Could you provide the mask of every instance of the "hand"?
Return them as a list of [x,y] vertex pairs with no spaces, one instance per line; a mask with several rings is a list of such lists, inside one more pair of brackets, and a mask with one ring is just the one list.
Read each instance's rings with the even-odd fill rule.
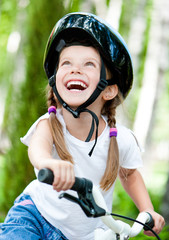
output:
[[64,190],[64,191],[70,189],[73,185],[75,181],[74,168],[73,164],[72,164],[69,162],[61,160],[55,160],[55,166],[52,168],[54,175],[53,189],[59,192],[59,191]]
[[[165,224],[165,220],[164,219],[162,216],[151,209],[149,209],[145,211],[148,212],[152,215],[152,217],[154,220],[154,225],[153,230],[158,234],[161,232]],[[144,231],[144,234],[148,236],[154,236],[154,234],[150,231]]]
[[53,173],[54,174],[53,189],[59,192],[59,191],[63,190],[64,191],[70,189],[73,185],[75,181],[74,169],[74,165],[67,161],[62,160],[58,160],[50,158],[44,158],[46,159],[41,159],[39,166],[39,169],[46,168],[50,169]]

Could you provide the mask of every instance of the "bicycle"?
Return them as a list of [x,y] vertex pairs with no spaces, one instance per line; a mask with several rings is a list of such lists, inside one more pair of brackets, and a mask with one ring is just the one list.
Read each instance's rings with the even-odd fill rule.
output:
[[[83,178],[79,178],[75,177],[75,182],[71,190],[77,191],[78,198],[75,197],[65,192],[60,194],[59,199],[64,198],[70,201],[77,203],[83,210],[87,217],[100,217],[103,222],[109,229],[105,231],[106,230],[100,229],[96,229],[94,232],[94,240],[127,240],[138,235],[143,229],[152,231],[155,236],[158,240],[162,240],[160,238],[152,229],[154,225],[154,222],[150,213],[144,212],[139,213],[136,219],[131,218],[120,215],[107,212],[107,207],[103,197],[101,193],[97,187],[93,185],[93,184],[90,180]],[[52,185],[54,177],[53,173],[50,169],[44,168],[39,171],[38,176],[38,181]],[[119,220],[115,220],[112,216],[126,219],[134,222],[135,223],[131,226],[123,221]]]

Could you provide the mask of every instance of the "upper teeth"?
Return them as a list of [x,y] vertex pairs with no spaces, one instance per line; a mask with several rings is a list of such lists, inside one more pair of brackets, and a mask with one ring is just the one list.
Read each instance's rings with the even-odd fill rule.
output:
[[67,88],[69,88],[73,85],[78,85],[84,88],[87,88],[87,85],[84,83],[80,81],[69,81],[67,84]]

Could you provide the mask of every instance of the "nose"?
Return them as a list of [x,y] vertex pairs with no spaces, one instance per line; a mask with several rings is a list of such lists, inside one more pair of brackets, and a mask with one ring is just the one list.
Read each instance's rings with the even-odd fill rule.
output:
[[79,64],[75,65],[73,65],[71,69],[71,74],[82,74],[82,70]]

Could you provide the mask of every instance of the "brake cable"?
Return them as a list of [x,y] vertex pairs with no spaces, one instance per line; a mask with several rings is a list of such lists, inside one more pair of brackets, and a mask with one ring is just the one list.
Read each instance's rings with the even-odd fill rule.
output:
[[119,214],[111,213],[110,214],[110,215],[116,217],[128,220],[134,222],[138,223],[144,226],[145,229],[146,227],[146,230],[150,230],[155,236],[158,240],[162,240],[161,239],[154,230],[152,230],[151,226],[148,225],[137,220],[130,217],[127,217]]

